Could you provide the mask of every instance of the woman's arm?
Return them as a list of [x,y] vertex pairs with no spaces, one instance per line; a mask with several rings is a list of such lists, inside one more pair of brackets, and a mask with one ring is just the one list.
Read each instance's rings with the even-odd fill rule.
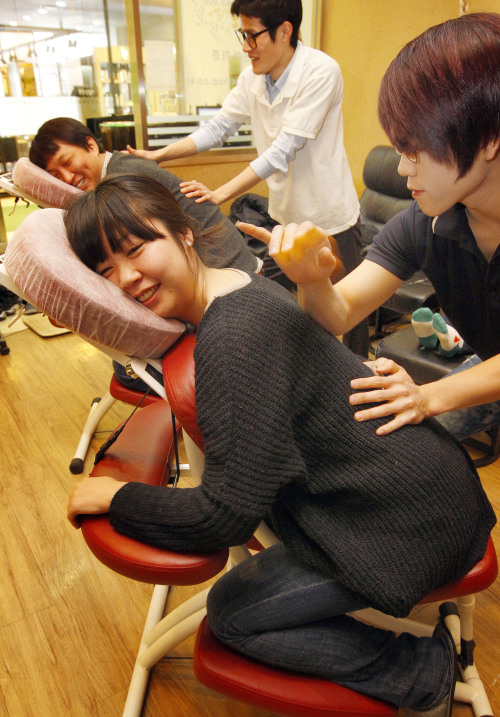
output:
[[[283,361],[268,330],[262,328],[254,313],[249,317],[255,321],[251,326],[234,318],[234,304],[225,296],[226,301],[214,302],[210,309],[213,319],[208,325],[206,320],[198,327],[196,360],[196,398],[198,421],[205,443],[205,465],[201,484],[194,488],[175,489],[148,485],[136,482],[122,483],[108,477],[92,477],[79,482],[70,499],[67,516],[75,527],[79,527],[78,515],[108,513],[114,530],[136,539],[165,549],[207,552],[246,542],[269,511],[283,485],[304,472],[300,456],[291,439],[292,423],[285,398],[288,384],[281,379]],[[281,347],[281,356],[287,356],[286,349]],[[247,406],[256,406],[259,410],[250,410]]]
[[194,550],[202,552],[210,552],[235,544],[243,543],[250,538],[262,517],[249,514],[242,514],[217,499],[210,487],[206,488],[202,485],[195,488],[175,489],[148,485],[136,482],[123,482],[107,476],[96,476],[83,479],[75,487],[68,503],[67,518],[76,529],[80,527],[79,516],[109,513],[112,526],[119,532],[146,543],[173,550]]

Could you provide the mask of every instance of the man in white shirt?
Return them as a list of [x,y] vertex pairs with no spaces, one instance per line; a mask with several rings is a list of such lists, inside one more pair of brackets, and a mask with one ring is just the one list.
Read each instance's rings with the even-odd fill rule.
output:
[[[345,269],[348,273],[361,262],[360,248],[359,204],[343,143],[342,105],[343,79],[337,62],[321,51],[304,46],[298,39],[302,13],[301,0],[233,0],[230,13],[239,17],[240,27],[236,32],[252,64],[244,69],[217,116],[189,136],[158,150],[128,150],[158,162],[192,155],[220,145],[244,123],[251,122],[259,156],[236,176],[213,191],[195,180],[180,183],[182,193],[200,203],[209,201],[217,205],[240,195],[265,178],[269,187],[269,215],[279,224],[310,220],[336,239]],[[367,321],[344,336],[344,342],[356,353],[366,356],[368,348]]]

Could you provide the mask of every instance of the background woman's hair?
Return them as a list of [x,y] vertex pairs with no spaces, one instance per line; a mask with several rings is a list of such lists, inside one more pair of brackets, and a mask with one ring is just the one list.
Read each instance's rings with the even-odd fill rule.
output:
[[391,142],[399,151],[410,153],[425,150],[436,162],[457,164],[459,177],[465,175],[471,167],[479,151],[500,136],[500,13],[473,13],[456,18],[430,28],[405,46],[390,65],[381,83],[378,108],[380,122]]
[[104,236],[112,252],[121,251],[123,240],[132,235],[147,241],[151,241],[161,237],[157,224],[161,222],[185,252],[183,238],[189,230],[193,233],[195,250],[203,263],[210,267],[210,248],[217,244],[221,230],[220,224],[206,230],[201,229],[197,221],[183,212],[173,195],[164,185],[148,176],[136,175],[106,177],[95,189],[77,196],[68,204],[64,217],[68,239],[75,253],[85,265],[93,270],[106,259],[106,251],[103,241]]

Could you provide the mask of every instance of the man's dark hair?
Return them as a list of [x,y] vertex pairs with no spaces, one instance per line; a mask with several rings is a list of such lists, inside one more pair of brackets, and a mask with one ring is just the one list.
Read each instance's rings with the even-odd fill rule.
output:
[[458,169],[458,176],[462,177],[470,170],[479,151],[500,136],[500,13],[471,13],[430,28],[406,45],[392,62],[382,80],[378,104],[379,119],[392,144],[401,152],[410,153],[425,151],[436,161],[445,164],[455,163]]
[[291,46],[296,48],[299,34],[299,30],[302,20],[302,4],[301,0],[233,0],[230,10],[231,14],[236,16],[243,15],[260,19],[262,23],[269,31],[270,38],[274,41],[276,34],[276,30],[280,25],[286,21],[291,23],[293,30],[290,40]]
[[60,117],[45,122],[39,129],[32,142],[29,153],[29,158],[31,162],[44,169],[51,158],[58,150],[61,143],[78,146],[89,151],[88,142],[89,137],[97,143],[100,152],[104,151],[101,145],[90,130],[82,123],[72,118],[64,117]]

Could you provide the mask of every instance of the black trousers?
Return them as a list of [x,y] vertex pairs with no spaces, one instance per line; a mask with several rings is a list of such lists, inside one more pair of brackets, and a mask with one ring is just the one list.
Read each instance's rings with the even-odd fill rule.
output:
[[[344,265],[346,275],[354,269],[361,263],[362,259],[361,251],[362,247],[361,240],[361,223],[359,218],[357,223],[348,229],[340,233],[335,235],[340,257]],[[369,340],[369,328],[368,317],[343,336],[343,343],[354,353],[363,358],[368,358]]]

